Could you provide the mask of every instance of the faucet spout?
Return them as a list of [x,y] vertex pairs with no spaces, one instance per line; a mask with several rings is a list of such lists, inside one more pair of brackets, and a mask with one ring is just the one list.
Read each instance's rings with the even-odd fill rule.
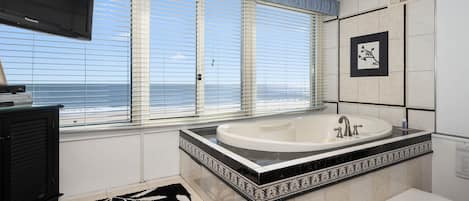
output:
[[346,116],[342,115],[342,117],[341,115],[338,121],[339,124],[345,123],[345,130],[344,135],[347,136],[352,136],[352,134],[350,126],[350,122],[348,118]]

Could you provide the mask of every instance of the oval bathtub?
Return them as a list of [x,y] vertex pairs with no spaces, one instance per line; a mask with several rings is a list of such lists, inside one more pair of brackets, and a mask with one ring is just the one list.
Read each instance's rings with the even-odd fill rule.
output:
[[244,123],[232,123],[221,125],[217,128],[217,139],[224,143],[235,147],[253,150],[275,152],[302,152],[326,150],[368,141],[386,137],[391,134],[392,126],[388,123],[382,120],[372,117],[353,115],[344,115],[350,119],[351,130],[353,131],[353,125],[363,125],[363,127],[358,129],[359,135],[351,137],[336,138],[337,133],[334,128],[341,126],[344,133],[346,125],[338,123],[338,118],[343,115],[331,115],[321,114],[287,119],[283,120],[266,120]]

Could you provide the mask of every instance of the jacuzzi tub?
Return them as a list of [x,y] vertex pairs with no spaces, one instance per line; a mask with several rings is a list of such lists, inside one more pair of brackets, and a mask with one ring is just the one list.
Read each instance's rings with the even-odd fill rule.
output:
[[340,126],[345,134],[345,124],[339,124],[338,120],[341,115],[312,115],[310,116],[300,117],[281,120],[267,120],[244,123],[232,123],[221,125],[217,128],[217,139],[224,143],[235,147],[253,150],[275,152],[300,152],[317,151],[335,148],[373,140],[383,138],[391,134],[392,126],[388,123],[382,120],[372,117],[353,115],[344,115],[350,119],[351,130],[353,131],[353,125],[363,125],[363,127],[358,129],[359,136],[336,138],[337,132],[333,129]]

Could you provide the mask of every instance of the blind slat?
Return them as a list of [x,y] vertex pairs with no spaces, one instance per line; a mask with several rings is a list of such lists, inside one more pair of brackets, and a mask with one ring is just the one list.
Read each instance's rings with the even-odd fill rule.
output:
[[130,0],[95,0],[94,7],[92,41],[81,41],[58,36],[35,32],[3,25],[0,26],[0,56],[10,84],[26,84],[27,90],[32,93],[34,104],[42,105],[53,104],[61,104],[65,106],[61,111],[61,126],[71,126],[100,124],[130,121],[130,36],[131,4]]

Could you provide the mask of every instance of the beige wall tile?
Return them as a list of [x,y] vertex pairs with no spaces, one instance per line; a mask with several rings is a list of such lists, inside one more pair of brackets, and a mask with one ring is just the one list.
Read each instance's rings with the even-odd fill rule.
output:
[[425,35],[421,35],[408,37],[408,60],[407,71],[423,71],[427,70],[434,71],[434,38],[433,34],[427,34]]
[[374,103],[378,103],[379,101],[379,90],[380,88],[379,83],[380,78],[376,77],[362,77],[358,78],[350,78],[353,79],[358,79],[358,102]]
[[379,32],[379,19],[380,11],[376,11],[378,12],[373,12],[366,14],[360,15],[356,17],[358,22],[358,35],[365,35]]
[[389,33],[389,39],[403,39],[404,37],[404,10],[402,5],[398,6],[393,6],[383,10],[379,12],[379,32],[388,31]]
[[339,16],[341,17],[348,16],[354,14],[356,14],[358,11],[358,0],[340,0],[340,11]]
[[368,116],[379,118],[379,107],[381,106],[372,105],[362,104],[358,104],[358,114]]
[[338,75],[327,75],[329,76],[324,76],[324,100],[328,101],[332,101],[334,102],[338,101]]
[[298,197],[291,200],[289,201],[326,201],[325,194],[323,190],[319,190],[311,192]]
[[358,105],[360,104],[348,103],[339,103],[339,113],[342,114],[358,114]]
[[358,81],[359,80],[348,77],[351,76],[346,74],[341,74],[340,77],[340,97],[342,101],[357,101],[358,99]]
[[404,73],[402,72],[390,72],[388,77],[383,77],[379,79],[380,83],[379,84],[379,103],[385,104],[400,105],[404,105]]
[[342,182],[332,186],[328,187],[324,189],[325,197],[325,201],[349,201],[350,199],[350,183],[346,182]]
[[388,42],[388,54],[389,58],[388,63],[388,68],[389,72],[399,72],[404,71],[404,62],[405,64],[404,57],[404,40],[402,39],[390,39]]
[[333,103],[327,103],[325,104],[326,108],[320,112],[323,112],[321,113],[328,114],[336,114],[337,112],[337,104]]
[[322,30],[323,48],[337,48],[338,46],[338,36],[339,38],[338,31],[338,20],[333,21],[324,23],[323,24]]
[[414,110],[409,109],[408,112],[408,118],[409,126],[410,128],[421,129],[425,130],[434,131],[435,125],[435,112],[430,111],[426,111]]
[[345,48],[340,48],[340,59],[339,63],[340,71],[341,74],[350,74],[350,48],[347,48],[343,47]]
[[409,107],[420,108],[425,108],[434,109],[434,71],[422,71],[420,72],[407,72],[407,99]]
[[415,35],[434,33],[434,5],[434,0],[409,0],[407,6],[407,15],[408,21],[407,25],[408,35],[412,36]]
[[401,107],[397,107],[381,106],[380,109],[380,118],[390,123],[395,126],[401,126],[402,119],[406,118],[405,117],[405,108]]
[[386,6],[386,1],[382,0],[359,0],[358,3],[358,8],[359,12],[367,11],[378,8]]
[[330,48],[326,49],[323,49],[323,62],[322,60],[323,66],[323,74],[326,75],[337,75],[338,73],[338,48]]

